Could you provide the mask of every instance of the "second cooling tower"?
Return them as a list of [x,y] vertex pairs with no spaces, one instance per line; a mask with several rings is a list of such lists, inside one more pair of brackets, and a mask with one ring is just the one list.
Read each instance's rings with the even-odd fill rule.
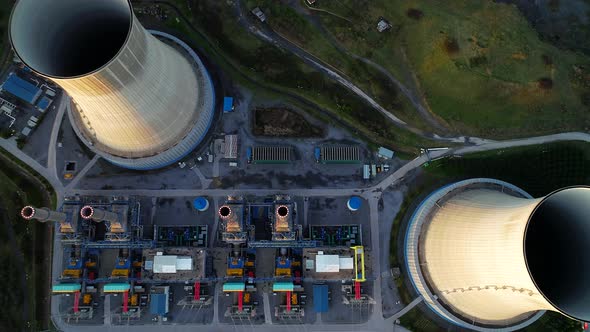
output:
[[413,285],[431,309],[447,320],[462,327],[480,331],[514,331],[531,323],[546,310],[558,311],[574,319],[585,321],[590,320],[590,266],[587,262],[590,250],[590,187],[573,187],[556,191],[547,196],[535,199],[520,189],[505,182],[491,179],[472,179],[459,182],[437,190],[425,199],[410,219],[405,242],[406,265]]
[[10,35],[12,46],[22,62],[39,74],[51,79],[63,88],[71,97],[73,102],[69,114],[76,132],[83,141],[104,158],[119,166],[135,169],[153,169],[168,165],[185,156],[203,140],[214,117],[215,98],[213,85],[205,67],[196,54],[184,42],[166,34],[146,31],[134,15],[129,0],[66,0],[54,1],[20,0],[13,9],[10,25]]

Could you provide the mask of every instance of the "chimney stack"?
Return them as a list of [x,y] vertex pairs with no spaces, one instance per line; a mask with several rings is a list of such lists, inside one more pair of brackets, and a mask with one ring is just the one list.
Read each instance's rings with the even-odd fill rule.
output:
[[45,207],[40,208],[36,208],[32,206],[26,206],[21,209],[21,215],[24,219],[28,220],[35,219],[39,220],[41,222],[51,221],[60,222],[66,222],[66,214],[64,213],[51,210]]
[[113,212],[100,209],[97,209],[87,205],[80,210],[80,214],[82,218],[87,220],[92,219],[98,222],[107,221],[114,223],[119,222],[119,216]]

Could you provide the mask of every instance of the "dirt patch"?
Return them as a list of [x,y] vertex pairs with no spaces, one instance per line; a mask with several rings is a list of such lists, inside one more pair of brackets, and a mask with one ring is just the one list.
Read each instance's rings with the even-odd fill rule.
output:
[[265,109],[254,109],[254,124],[253,133],[258,136],[287,137],[322,137],[324,133],[322,129],[311,124],[302,116],[291,110],[276,108],[269,108]]
[[548,90],[552,89],[553,85],[553,81],[551,78],[543,77],[545,78],[541,78],[538,80],[538,84],[539,88],[546,90]]
[[458,42],[455,38],[451,38],[447,37],[444,42],[444,48],[448,55],[455,55],[460,52],[460,47]]
[[423,16],[424,15],[422,11],[418,9],[414,8],[409,8],[406,13],[408,17],[412,18],[416,20],[420,20]]

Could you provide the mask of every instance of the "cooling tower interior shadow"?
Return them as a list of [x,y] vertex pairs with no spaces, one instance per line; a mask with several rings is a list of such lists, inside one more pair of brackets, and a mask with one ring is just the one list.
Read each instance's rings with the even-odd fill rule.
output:
[[88,74],[102,67],[115,57],[124,44],[130,31],[132,16],[131,8],[128,0],[105,0],[97,1],[63,0],[56,1],[20,0],[16,6],[11,17],[10,28],[11,43],[17,54],[24,63],[34,70],[47,76],[59,78],[68,78]]
[[525,255],[528,270],[535,284],[547,300],[563,313],[579,320],[590,321],[590,263],[587,259],[590,252],[590,188],[577,187],[560,190],[549,195],[539,204],[529,219],[525,237]]

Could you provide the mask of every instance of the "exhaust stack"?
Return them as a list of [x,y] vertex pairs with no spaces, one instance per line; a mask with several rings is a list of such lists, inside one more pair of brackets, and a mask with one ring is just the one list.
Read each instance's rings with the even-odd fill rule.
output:
[[36,219],[41,222],[53,221],[56,222],[66,222],[66,214],[64,213],[51,210],[45,207],[40,208],[36,208],[32,206],[26,206],[21,209],[21,216],[27,220]]
[[91,206],[86,205],[80,210],[80,214],[82,218],[87,220],[92,219],[98,222],[107,221],[113,223],[119,223],[119,216],[113,212],[100,209],[96,209]]
[[288,217],[290,212],[288,207],[285,205],[280,205],[276,208],[275,213],[275,225],[274,227],[276,232],[287,232],[291,231]]
[[231,209],[229,206],[225,205],[219,208],[219,215],[221,219],[229,219],[232,215],[233,214]]

